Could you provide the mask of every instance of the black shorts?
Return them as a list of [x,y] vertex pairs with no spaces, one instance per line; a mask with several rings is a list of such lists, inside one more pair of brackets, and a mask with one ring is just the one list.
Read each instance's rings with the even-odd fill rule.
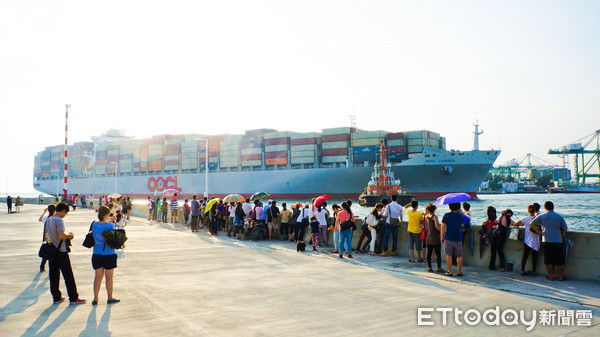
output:
[[544,263],[547,265],[557,266],[561,266],[565,264],[565,252],[564,247],[562,243],[543,243],[544,259]]
[[117,254],[107,255],[93,254],[92,257],[92,265],[94,270],[101,268],[107,269],[108,270],[113,269],[117,267]]

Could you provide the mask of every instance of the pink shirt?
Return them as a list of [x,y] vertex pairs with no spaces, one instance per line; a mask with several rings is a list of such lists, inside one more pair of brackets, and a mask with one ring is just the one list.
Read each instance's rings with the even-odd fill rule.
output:
[[340,224],[346,221],[351,218],[350,214],[345,210],[341,210],[337,215],[338,219],[338,221]]

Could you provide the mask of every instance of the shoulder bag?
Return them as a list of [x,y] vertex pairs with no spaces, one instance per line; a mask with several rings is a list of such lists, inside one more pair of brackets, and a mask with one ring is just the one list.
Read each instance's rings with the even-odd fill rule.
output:
[[92,227],[94,222],[92,222],[89,229],[88,233],[86,235],[82,245],[87,248],[92,248],[95,244],[95,240],[93,236]]

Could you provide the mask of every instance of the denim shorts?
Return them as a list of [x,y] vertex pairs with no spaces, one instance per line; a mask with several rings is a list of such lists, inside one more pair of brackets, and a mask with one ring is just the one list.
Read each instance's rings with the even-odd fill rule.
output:
[[[421,234],[419,233],[414,233],[408,232],[409,245],[409,249],[413,249],[413,248],[418,251],[421,251],[422,249],[421,238]],[[416,248],[415,246],[416,244]]]

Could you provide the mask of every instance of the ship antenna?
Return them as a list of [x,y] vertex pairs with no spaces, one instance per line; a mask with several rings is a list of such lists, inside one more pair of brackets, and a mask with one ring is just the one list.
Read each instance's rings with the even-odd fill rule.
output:
[[474,139],[473,150],[475,151],[479,151],[479,135],[483,134],[484,131],[483,130],[479,130],[479,123],[477,119],[476,120],[476,124],[474,124],[475,128],[474,133]]

